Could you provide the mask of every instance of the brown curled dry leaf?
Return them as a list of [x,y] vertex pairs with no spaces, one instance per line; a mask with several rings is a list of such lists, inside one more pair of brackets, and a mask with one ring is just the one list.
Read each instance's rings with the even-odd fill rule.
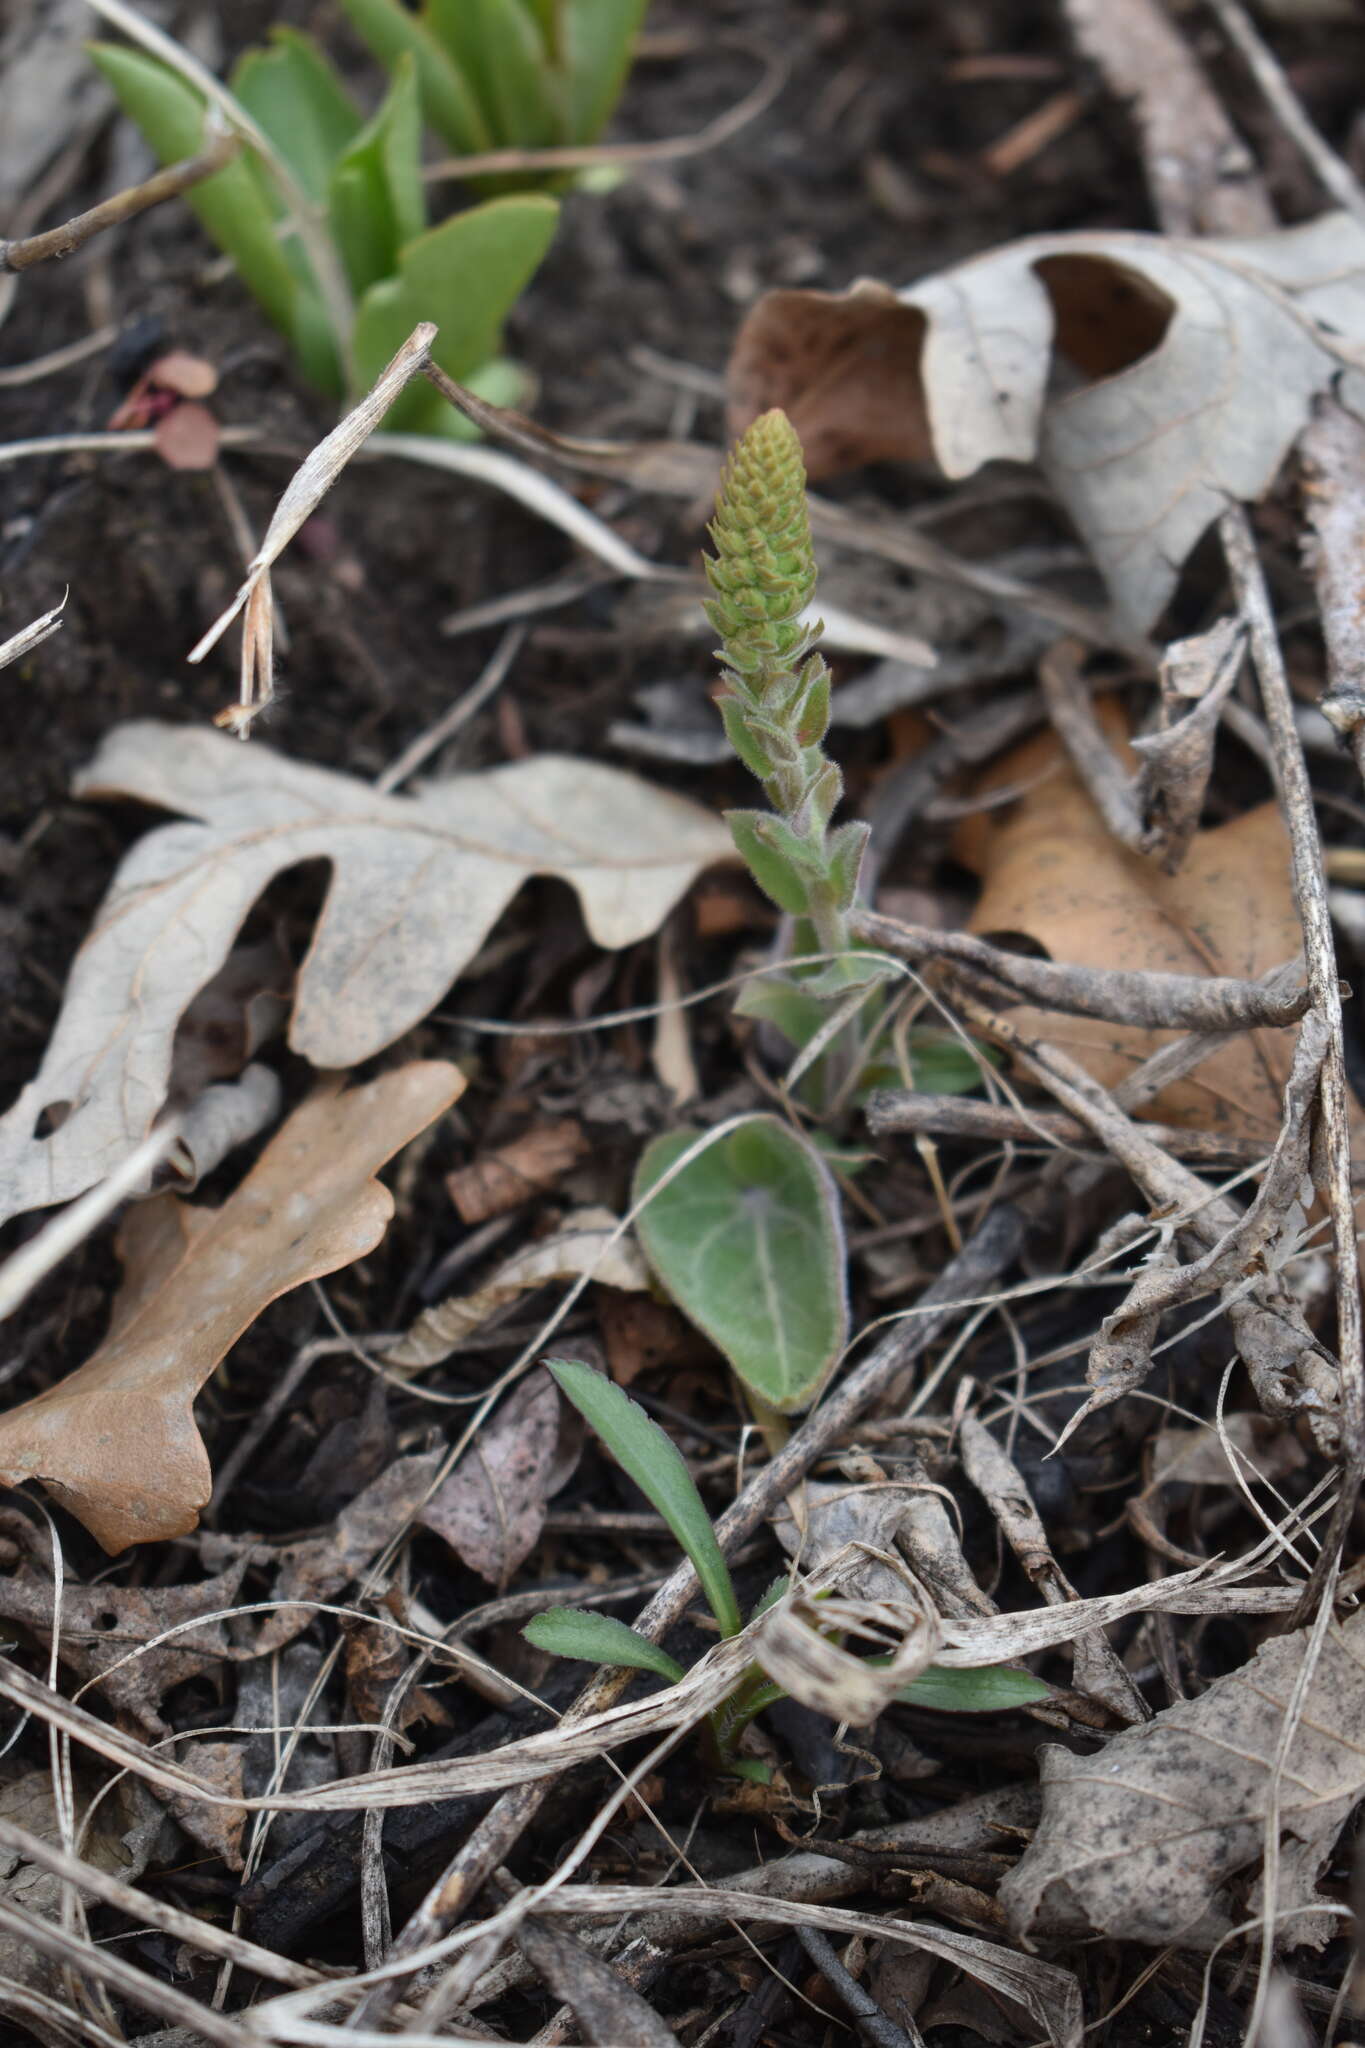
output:
[[[1051,734],[1032,740],[995,765],[976,787],[976,795],[1018,788],[1016,802],[975,814],[958,834],[957,852],[983,880],[970,928],[983,935],[1023,934],[1043,948],[1050,959],[1075,965],[1255,979],[1299,955],[1301,931],[1293,896],[1288,838],[1278,808],[1268,802],[1223,825],[1195,834],[1180,871],[1169,875],[1115,840]],[[1164,1089],[1142,1112],[1160,1122],[1271,1142],[1279,1128],[1282,1094],[1292,1058],[1295,1029],[1249,1031],[1230,1038],[1188,1077]],[[1049,1040],[1079,1059],[1102,1085],[1113,1087],[1175,1033],[1020,1008],[1009,1014],[1027,1036]],[[1124,751],[1120,713],[1102,705],[1100,715],[1111,740]]]
[[458,1069],[446,1062],[414,1062],[346,1092],[329,1082],[309,1097],[278,1132],[244,1181],[217,1212],[179,1210],[172,1197],[158,1198],[166,1225],[159,1234],[145,1226],[134,1300],[93,1358],[57,1386],[0,1418],[0,1477],[12,1485],[36,1478],[81,1520],[108,1552],[193,1530],[212,1489],[209,1459],[193,1418],[193,1398],[234,1343],[269,1302],[302,1283],[350,1264],[379,1244],[393,1211],[392,1196],[374,1177],[386,1161],[460,1096],[465,1082]]
[[535,1547],[544,1523],[548,1498],[570,1479],[583,1438],[547,1371],[538,1367],[515,1387],[448,1476],[422,1507],[418,1519],[442,1538],[464,1563],[491,1583],[502,1588]]
[[425,785],[414,796],[385,796],[363,782],[201,729],[143,720],[115,729],[75,785],[81,797],[132,798],[180,815],[143,838],[128,854],[73,965],[58,1023],[38,1074],[0,1121],[0,1217],[72,1198],[109,1173],[146,1134],[165,1099],[178,1020],[223,965],[250,910],[276,875],[305,861],[327,861],[333,874],[309,952],[300,970],[289,1032],[290,1047],[321,1069],[351,1068],[402,1036],[444,996],[520,888],[532,875],[556,875],[576,890],[593,941],[613,949],[649,936],[706,866],[735,858],[729,833],[719,816],[682,797],[595,762],[547,754]]
[[1041,235],[1012,243],[897,291],[865,281],[843,295],[780,289],[759,300],[738,335],[730,363],[731,431],[738,435],[761,410],[781,405],[793,419],[815,475],[875,459],[933,460],[949,478],[963,478],[994,460],[1038,463],[1082,534],[1128,625],[1149,628],[1175,589],[1184,559],[1230,498],[1254,501],[1267,489],[1307,420],[1313,399],[1342,371],[1357,390],[1365,325],[1365,227],[1342,212],[1295,227],[1246,238],[1188,239],[1112,231]]
[[536,1124],[517,1138],[486,1152],[447,1176],[446,1188],[463,1223],[472,1226],[515,1209],[535,1195],[555,1185],[591,1149],[582,1126],[576,1119],[567,1118]]
[[1249,1907],[1226,1889],[1237,1876],[1259,1865],[1268,1805],[1273,1792],[1280,1843],[1279,1935],[1287,1944],[1318,1943],[1341,1923],[1325,1916],[1316,1883],[1365,1785],[1365,1615],[1357,1614],[1329,1633],[1309,1685],[1279,1785],[1272,1787],[1273,1767],[1310,1632],[1303,1630],[1265,1642],[1249,1664],[1216,1681],[1198,1698],[1169,1707],[1143,1728],[1124,1731],[1094,1755],[1080,1756],[1052,1746],[1042,1752],[1043,1815],[1032,1844],[999,1888],[1011,1925],[1018,1936],[1062,1937],[1094,1932],[1159,1946],[1209,1948]]

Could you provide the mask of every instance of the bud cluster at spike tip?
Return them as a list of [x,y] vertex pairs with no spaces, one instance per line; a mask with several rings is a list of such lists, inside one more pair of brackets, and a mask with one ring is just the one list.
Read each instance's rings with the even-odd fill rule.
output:
[[805,495],[805,466],[800,442],[785,413],[774,409],[757,418],[729,455],[722,473],[714,520],[708,528],[718,556],[705,558],[706,573],[716,596],[706,607],[708,617],[725,642],[725,657],[744,674],[764,660],[787,666],[803,658],[819,634],[798,624],[816,588],[816,570]]

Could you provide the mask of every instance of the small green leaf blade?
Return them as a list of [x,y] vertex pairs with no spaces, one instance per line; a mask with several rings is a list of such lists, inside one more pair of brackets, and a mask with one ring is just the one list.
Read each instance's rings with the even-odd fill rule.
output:
[[748,1388],[782,1414],[799,1412],[813,1401],[844,1349],[848,1323],[844,1246],[836,1183],[816,1149],[775,1116],[757,1113],[690,1161],[667,1186],[659,1185],[697,1139],[693,1130],[666,1134],[647,1147],[637,1171],[632,1198],[643,1203],[636,1230],[654,1271],[682,1312],[718,1346]]
[[589,1610],[559,1608],[546,1610],[532,1619],[521,1632],[533,1645],[550,1654],[593,1664],[650,1671],[675,1684],[686,1675],[682,1666],[658,1646],[616,1618]]
[[561,1388],[600,1437],[666,1523],[696,1569],[704,1594],[725,1636],[738,1634],[742,1622],[729,1574],[708,1515],[682,1455],[665,1432],[615,1383],[579,1361],[546,1359],[546,1365]]
[[425,206],[420,171],[421,121],[414,64],[410,55],[404,52],[395,68],[390,90],[374,117],[353,139],[337,161],[329,179],[328,194],[331,223],[354,290],[362,295],[371,285],[396,273],[401,249],[425,230]]
[[415,62],[420,95],[426,119],[458,154],[485,152],[493,146],[493,138],[467,79],[426,22],[395,0],[341,0],[353,27],[386,69],[393,70],[403,52],[410,52]]
[[362,129],[363,117],[328,59],[308,35],[278,25],[271,30],[271,47],[247,49],[234,68],[230,82],[232,91],[276,147],[313,201],[322,202],[334,161]]
[[[465,16],[481,50],[489,98],[486,104],[501,143],[520,148],[545,148],[567,140],[565,119],[557,101],[556,86],[537,22],[517,0],[463,0],[460,8],[439,10],[447,14],[458,11]],[[432,5],[433,22],[438,18],[438,8]]]
[[[253,164],[245,154],[188,191],[185,199],[217,246],[225,252],[274,325],[290,336],[294,330],[298,283],[282,253],[275,232],[276,216]],[[91,58],[115,93],[124,112],[137,124],[163,165],[194,155],[202,145],[205,109],[202,99],[164,65],[122,46],[98,42],[88,46]]]
[[[463,384],[497,354],[502,325],[547,250],[559,216],[556,202],[541,195],[519,195],[490,200],[449,218],[401,249],[397,276],[382,280],[363,295],[351,341],[357,376],[363,385],[370,385],[419,321],[434,320],[439,330],[433,353],[438,365]],[[389,412],[385,423],[393,430],[421,430],[413,423],[430,410],[422,405],[424,394],[410,389]]]
[[596,139],[609,118],[622,89],[632,59],[634,39],[649,0],[559,0],[559,46],[567,77],[569,139],[576,143],[590,143]]
[[976,1713],[1008,1711],[1052,1698],[1052,1688],[1024,1668],[1003,1665],[968,1669],[931,1666],[896,1695],[900,1703],[951,1713]]

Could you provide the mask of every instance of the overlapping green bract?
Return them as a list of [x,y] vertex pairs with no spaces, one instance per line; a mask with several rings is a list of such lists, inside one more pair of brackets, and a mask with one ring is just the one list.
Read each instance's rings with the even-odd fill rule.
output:
[[[367,122],[326,57],[305,35],[277,28],[268,48],[247,50],[232,73],[231,89],[318,211],[355,301],[350,332],[338,333],[299,237],[280,237],[286,210],[266,165],[251,149],[187,194],[189,203],[275,325],[287,336],[309,381],[332,396],[359,395],[421,320],[437,324],[434,360],[453,377],[503,403],[516,400],[519,380],[499,355],[502,325],[545,254],[557,223],[557,202],[539,193],[511,194],[485,201],[428,228],[421,165],[422,123],[418,66],[412,53],[397,53],[389,92]],[[205,108],[199,93],[161,62],[121,45],[95,44],[91,55],[163,163],[189,156],[201,146]],[[403,392],[386,419],[391,429],[466,437],[474,430],[425,383]]]

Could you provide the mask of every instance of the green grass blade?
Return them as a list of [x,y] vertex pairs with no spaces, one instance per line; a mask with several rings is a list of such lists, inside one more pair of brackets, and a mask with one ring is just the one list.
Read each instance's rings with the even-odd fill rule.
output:
[[659,1647],[621,1621],[598,1612],[568,1608],[549,1609],[533,1618],[521,1632],[533,1645],[550,1654],[595,1664],[650,1671],[675,1684],[686,1675],[682,1666]]
[[652,1267],[682,1312],[722,1350],[739,1376],[761,1399],[783,1414],[800,1411],[814,1399],[841,1354],[847,1335],[845,1260],[837,1187],[818,1150],[776,1117],[757,1113],[666,1178],[696,1141],[697,1133],[685,1130],[659,1137],[644,1151],[632,1194],[640,1204],[637,1233]]
[[931,1666],[896,1696],[904,1704],[950,1713],[977,1713],[1007,1711],[1051,1698],[1052,1688],[1021,1667],[1001,1666],[966,1669]]
[[422,103],[427,120],[457,153],[466,154],[486,151],[493,146],[493,137],[466,78],[422,18],[412,13],[397,0],[342,0],[342,4],[355,29],[386,69],[392,70],[405,50],[414,57]]
[[728,1570],[706,1510],[682,1456],[667,1434],[621,1388],[582,1362],[563,1360],[546,1360],[546,1364],[561,1387],[665,1521],[696,1570],[705,1595],[725,1637],[739,1633],[742,1622]]

